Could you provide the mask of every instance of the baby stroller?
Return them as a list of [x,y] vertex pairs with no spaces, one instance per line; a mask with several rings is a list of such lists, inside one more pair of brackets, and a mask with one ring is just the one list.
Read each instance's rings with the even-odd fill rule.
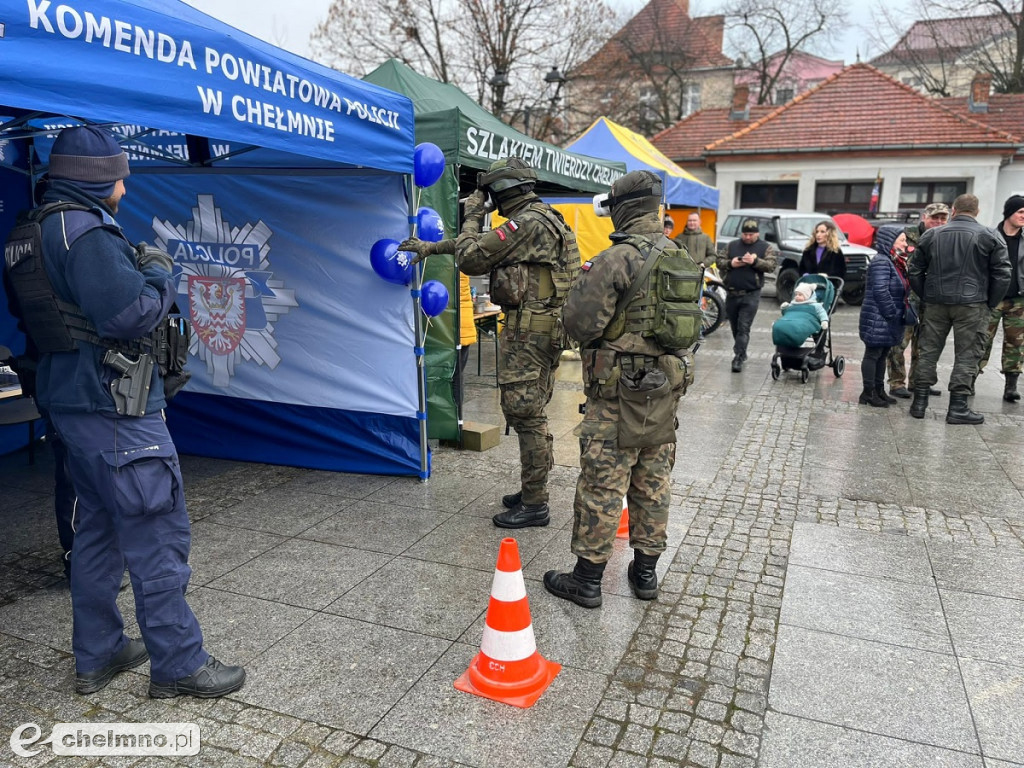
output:
[[815,288],[815,298],[822,304],[829,319],[829,327],[814,334],[801,347],[795,347],[776,345],[776,350],[771,361],[771,373],[773,380],[778,380],[783,370],[800,370],[801,383],[806,383],[809,377],[809,372],[821,369],[827,365],[832,368],[836,377],[841,377],[845,369],[845,359],[841,356],[833,357],[831,338],[831,318],[842,292],[844,281],[836,277],[828,277],[817,274],[809,274],[801,277],[796,283],[811,283]]

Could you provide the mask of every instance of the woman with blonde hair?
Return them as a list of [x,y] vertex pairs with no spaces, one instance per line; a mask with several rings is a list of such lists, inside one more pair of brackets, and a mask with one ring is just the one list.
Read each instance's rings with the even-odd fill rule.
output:
[[800,264],[801,274],[823,274],[845,280],[846,270],[846,262],[840,246],[839,231],[837,226],[832,220],[821,220],[815,227],[804,249]]

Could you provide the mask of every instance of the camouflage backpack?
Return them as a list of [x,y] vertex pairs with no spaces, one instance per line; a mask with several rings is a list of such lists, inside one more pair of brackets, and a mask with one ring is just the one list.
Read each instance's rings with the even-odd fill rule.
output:
[[[644,257],[644,266],[617,305],[615,313],[604,334],[605,339],[612,340],[628,332],[637,333],[653,339],[666,350],[673,351],[690,347],[699,340],[702,326],[701,296],[703,285],[703,269],[692,260],[686,250],[676,246],[674,242],[663,236],[656,244],[642,237],[631,236],[621,241],[636,247]],[[642,299],[633,299],[645,283],[648,288]]]

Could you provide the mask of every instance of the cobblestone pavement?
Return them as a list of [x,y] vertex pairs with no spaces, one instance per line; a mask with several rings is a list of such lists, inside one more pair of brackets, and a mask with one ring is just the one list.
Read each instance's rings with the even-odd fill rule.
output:
[[[1024,580],[998,607],[1022,625],[1002,633],[1014,654],[994,665],[1001,676],[980,696],[968,695],[977,744],[939,749],[931,739],[790,711],[773,674],[785,619],[794,532],[863,532],[869,557],[875,542],[911,542],[1024,564],[1024,407],[1003,404],[999,377],[981,377],[974,407],[987,415],[983,427],[947,427],[941,397],[923,422],[908,418],[906,400],[886,410],[858,406],[860,342],[856,338],[857,308],[840,307],[833,320],[833,348],[849,365],[840,380],[826,367],[804,384],[793,373],[771,380],[769,323],[778,315],[773,301],[764,300],[755,328],[752,358],[741,375],[728,372],[731,342],[727,327],[708,339],[699,356],[699,380],[682,405],[669,548],[659,565],[662,593],[651,604],[633,600],[624,576],[629,546],[620,540],[605,578],[605,606],[589,612],[547,596],[539,581],[545,570],[571,564],[568,546],[577,461],[572,429],[581,400],[578,363],[564,363],[550,412],[556,445],[551,527],[517,532],[539,651],[564,669],[534,708],[519,710],[456,692],[451,685],[478,650],[499,538],[489,519],[518,476],[514,435],[484,454],[436,448],[433,477],[425,486],[411,479],[346,475],[182,457],[194,529],[192,604],[217,657],[248,665],[247,687],[223,700],[150,700],[145,696],[146,667],[119,676],[103,691],[87,698],[73,695],[69,599],[59,579],[46,450],[31,469],[23,452],[0,460],[0,522],[7,532],[0,556],[0,766],[305,766],[599,768],[694,766],[709,768],[926,765],[1007,768],[1024,763],[1019,715],[1024,703]],[[58,757],[47,747],[31,758],[14,757],[6,739],[19,724],[37,723],[45,735],[57,722],[198,722],[203,746],[198,757]],[[485,345],[485,375],[468,377],[467,418],[501,424]],[[828,745],[851,733],[925,751],[908,757],[898,748],[840,758]],[[803,751],[779,738],[766,750],[774,722],[834,729]],[[956,659],[970,689],[961,635],[947,611]],[[879,625],[869,628],[898,651],[908,644]],[[863,617],[833,637],[866,631]],[[984,697],[1006,706],[1003,714],[987,714]],[[130,596],[122,595],[124,614],[131,618]],[[811,593],[826,589],[825,581],[811,582]]]

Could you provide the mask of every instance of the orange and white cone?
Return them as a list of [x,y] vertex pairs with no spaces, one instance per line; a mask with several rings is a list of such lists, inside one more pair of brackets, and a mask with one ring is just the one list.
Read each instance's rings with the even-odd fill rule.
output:
[[454,683],[455,689],[526,709],[535,703],[561,670],[561,665],[544,659],[537,651],[517,543],[514,538],[504,538],[501,542],[480,649],[467,670]]
[[617,538],[629,538],[629,522],[627,497],[624,496],[622,506],[622,515],[616,535]]

